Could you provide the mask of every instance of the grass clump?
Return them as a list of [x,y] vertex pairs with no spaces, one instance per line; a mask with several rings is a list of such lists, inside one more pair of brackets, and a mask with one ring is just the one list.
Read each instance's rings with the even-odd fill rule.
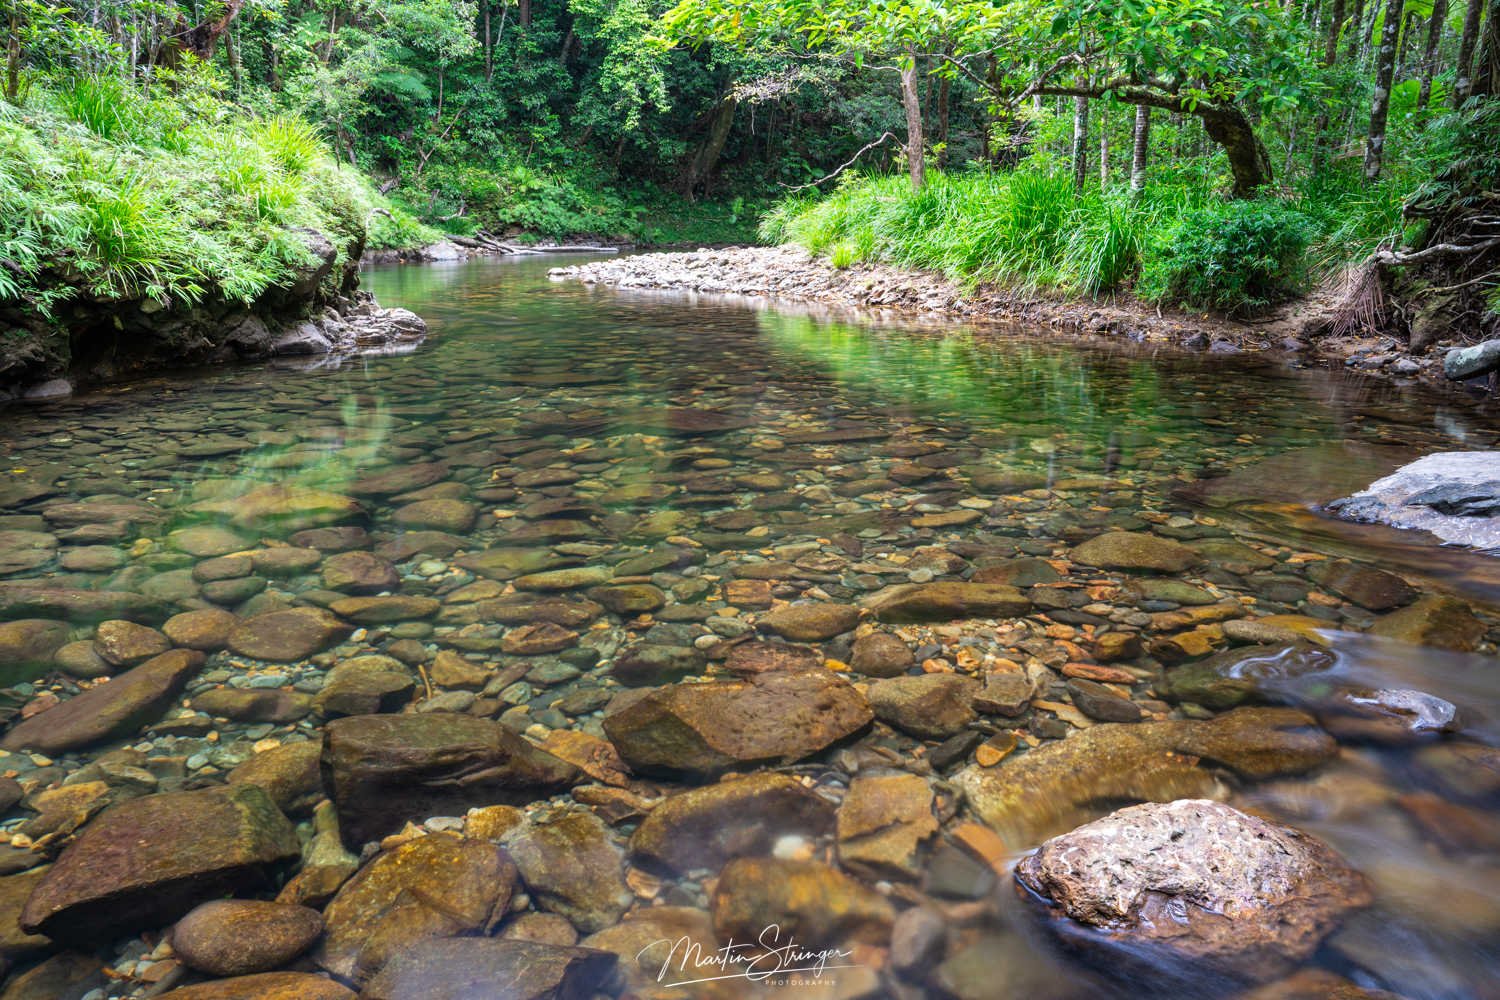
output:
[[[1027,292],[1044,291],[1093,296],[1128,292],[1151,302],[1171,302],[1232,312],[1257,308],[1296,292],[1309,272],[1308,248],[1321,230],[1316,220],[1277,199],[1225,202],[1207,200],[1197,185],[1163,185],[1133,197],[1123,189],[1077,191],[1067,173],[1022,169],[1012,173],[933,174],[923,191],[913,192],[904,177],[847,178],[823,199],[788,199],[762,216],[760,235],[765,241],[797,243],[841,268],[862,260],[935,270],[964,283],[992,282]],[[1377,229],[1381,219],[1365,215],[1358,224]]]
[[103,299],[198,300],[210,294],[250,303],[270,288],[291,279],[311,259],[302,230],[315,229],[332,241],[342,262],[365,244],[371,216],[390,223],[376,228],[375,239],[430,240],[438,235],[387,204],[361,173],[336,162],[316,129],[296,117],[255,118],[217,99],[210,88],[190,81],[148,97],[131,81],[101,76],[56,80],[32,88],[24,107],[0,104],[0,251],[8,265],[0,271],[0,298],[22,301],[46,315],[59,301],[82,294]]

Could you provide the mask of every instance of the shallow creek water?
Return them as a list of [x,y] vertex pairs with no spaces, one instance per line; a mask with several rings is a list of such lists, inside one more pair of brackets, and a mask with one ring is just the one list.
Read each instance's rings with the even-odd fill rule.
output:
[[[1216,771],[1214,795],[1326,839],[1372,881],[1375,904],[1345,921],[1305,964],[1410,998],[1500,997],[1500,674],[1495,673],[1500,563],[1392,531],[1339,524],[1314,510],[1423,452],[1495,447],[1493,419],[1437,396],[1277,362],[1041,341],[1022,332],[929,331],[716,301],[548,282],[553,260],[538,258],[373,269],[366,280],[384,305],[410,307],[430,323],[431,338],[413,353],[318,365],[225,368],[123,383],[54,406],[0,414],[0,618],[65,619],[75,643],[91,639],[96,614],[75,599],[29,604],[13,596],[26,585],[143,595],[134,617],[154,627],[188,608],[225,607],[245,619],[298,602],[326,606],[354,591],[438,598],[443,606],[368,624],[317,654],[279,663],[216,651],[166,716],[202,719],[191,703],[210,689],[281,691],[307,700],[302,718],[156,726],[133,737],[61,753],[0,755],[29,798],[0,817],[0,833],[22,833],[36,794],[123,747],[137,771],[105,780],[119,796],[212,784],[258,749],[316,736],[323,715],[310,709],[336,662],[375,652],[426,665],[410,685],[417,703],[492,717],[540,742],[559,730],[599,737],[612,699],[640,684],[726,677],[725,654],[785,600],[855,605],[887,585],[984,577],[1021,587],[1033,604],[1022,618],[899,624],[874,619],[802,642],[858,686],[876,682],[851,644],[871,630],[898,636],[913,656],[894,672],[1024,673],[1035,690],[1014,715],[982,710],[922,735],[882,714],[872,728],[783,768],[837,804],[857,774],[907,772],[925,779],[940,832],[905,814],[912,847],[900,861],[843,865],[903,908],[920,901],[940,915],[946,937],[897,974],[882,941],[861,943],[848,964],[797,995],[1010,997],[1239,996],[1245,984],[1146,962],[1101,963],[1057,948],[1035,909],[964,847],[960,772],[1004,768],[1030,751],[1123,711],[1149,719],[1206,718],[1239,702],[1301,706],[1339,738],[1338,755],[1312,772],[1257,780]],[[1223,622],[1270,616],[1326,652],[1309,667],[1267,659],[1229,669],[1245,690],[1174,693],[1168,679],[1205,655],[1249,642]],[[237,520],[232,497],[274,481],[356,496],[369,534],[292,536],[297,525]],[[1072,548],[1108,528],[1150,533],[1197,550],[1196,566],[1146,575],[1068,561]],[[544,584],[569,611],[555,631],[522,637],[526,622],[494,623],[483,610],[525,574],[577,567],[599,570]],[[29,714],[80,685],[53,667],[0,663],[0,714]],[[1439,734],[1351,707],[1349,692],[1415,691],[1458,708]],[[632,905],[711,906],[714,871],[631,876]],[[374,551],[397,575],[365,588],[329,577],[327,560],[349,548]],[[608,849],[623,851],[640,815],[608,796],[588,800],[608,825]],[[610,774],[635,803],[684,790],[695,781]],[[140,941],[115,947],[116,996],[142,989]],[[733,979],[661,995],[784,995],[773,985]],[[779,854],[834,860],[837,832],[777,842]],[[1003,847],[1011,860],[1057,830],[1023,815]],[[434,675],[431,656],[445,649],[468,657],[480,680]],[[1062,812],[1081,823],[1129,800],[1103,793]],[[1319,568],[1339,558],[1382,573],[1362,587]],[[1332,996],[1318,985],[1257,996]],[[504,561],[472,560],[483,550],[510,550]],[[228,497],[231,503],[205,518],[203,502]]]

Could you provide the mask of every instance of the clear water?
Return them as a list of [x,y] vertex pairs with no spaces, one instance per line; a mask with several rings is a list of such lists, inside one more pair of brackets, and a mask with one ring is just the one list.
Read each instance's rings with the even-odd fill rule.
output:
[[[1210,528],[1279,552],[1276,566],[1246,571],[1221,566],[1195,576],[1270,613],[1315,614],[1332,630],[1338,676],[1429,692],[1461,706],[1463,734],[1447,740],[1488,747],[1500,742],[1500,676],[1487,653],[1446,654],[1358,637],[1374,616],[1355,607],[1309,603],[1295,554],[1348,556],[1398,571],[1424,592],[1456,593],[1481,607],[1500,602],[1500,563],[1393,532],[1334,523],[1312,509],[1427,451],[1493,447],[1498,433],[1486,414],[1448,398],[1263,359],[1222,359],[1080,343],[1044,343],[1022,331],[922,329],[654,293],[622,293],[548,281],[552,258],[373,269],[366,279],[383,304],[407,306],[427,318],[433,336],[415,353],[330,364],[223,367],[124,384],[44,408],[3,414],[4,483],[40,478],[55,485],[53,497],[12,507],[0,530],[29,527],[38,503],[103,495],[149,501],[170,511],[222,480],[291,481],[329,488],[392,464],[446,458],[457,480],[484,494],[472,548],[506,544],[524,504],[621,491],[586,520],[579,539],[593,560],[643,552],[669,538],[698,543],[710,574],[806,541],[854,539],[863,553],[816,575],[823,593],[840,601],[903,577],[899,557],[930,546],[1049,557],[1106,526],[1174,525],[1187,532]],[[1432,747],[1350,745],[1332,768],[1312,778],[1237,790],[1235,801],[1323,835],[1375,880],[1379,903],[1324,946],[1316,964],[1416,999],[1500,996],[1500,853],[1495,782],[1436,781]],[[1120,983],[1050,951],[1004,885],[998,915],[953,918],[957,955],[938,977],[960,996],[1135,996],[1151,983]],[[69,572],[50,562],[12,572],[5,580],[120,589],[183,564],[133,552],[128,566],[109,572]],[[911,517],[976,497],[999,503],[974,527],[914,529]],[[1434,795],[1480,832],[1445,837],[1414,817],[1411,795]],[[1042,475],[1047,491],[1003,497],[974,486],[973,468]],[[578,478],[506,496],[508,464],[564,469]],[[317,586],[316,577],[274,582],[288,594]],[[1231,985],[1197,981],[1191,991],[1227,996]],[[397,530],[377,508],[375,532]],[[625,622],[607,617],[612,634],[625,638]],[[865,492],[839,486],[885,479]]]

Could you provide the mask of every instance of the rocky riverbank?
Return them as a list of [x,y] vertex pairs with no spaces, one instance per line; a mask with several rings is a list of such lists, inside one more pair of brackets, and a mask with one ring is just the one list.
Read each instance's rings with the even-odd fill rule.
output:
[[210,288],[198,301],[101,298],[78,293],[55,306],[48,316],[24,303],[0,308],[0,324],[11,332],[0,339],[0,405],[13,401],[44,402],[66,397],[79,387],[177,368],[270,358],[290,358],[319,363],[352,355],[410,350],[426,337],[426,324],[409,310],[380,308],[369,293],[358,290],[358,267],[342,259],[332,242],[313,230],[300,232],[310,258],[289,281],[271,288],[250,304],[233,300]]
[[1421,356],[1412,356],[1399,341],[1388,337],[1352,338],[1314,336],[1333,303],[1318,295],[1288,305],[1253,322],[1147,306],[1126,298],[1099,301],[1062,299],[1039,294],[1030,295],[988,285],[969,288],[937,274],[862,262],[840,269],[796,246],[705,249],[694,252],[642,254],[555,269],[555,278],[627,289],[651,289],[807,303],[853,313],[886,312],[896,317],[1041,326],[1068,333],[1141,343],[1158,343],[1217,353],[1268,351],[1305,355],[1355,370],[1397,378],[1442,381],[1445,341]]

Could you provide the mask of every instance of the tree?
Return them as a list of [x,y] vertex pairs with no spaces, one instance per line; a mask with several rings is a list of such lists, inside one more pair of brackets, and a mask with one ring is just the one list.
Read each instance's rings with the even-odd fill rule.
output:
[[1452,106],[1459,109],[1470,95],[1472,88],[1472,76],[1474,55],[1478,42],[1481,20],[1486,0],[1468,0],[1455,63],[1455,79],[1452,96]]
[[975,0],[951,9],[949,16],[957,42],[957,64],[978,56],[1001,58],[997,95],[1013,104],[1037,94],[1091,99],[1110,98],[1128,104],[1198,117],[1210,138],[1228,154],[1234,197],[1250,197],[1273,179],[1269,158],[1246,108],[1254,107],[1265,113],[1294,110],[1308,93],[1303,26],[1268,0],[1184,0],[1168,5],[1143,4],[1138,0]]
[[1382,35],[1377,57],[1375,82],[1364,161],[1364,176],[1369,183],[1378,180],[1381,172],[1390,102],[1390,93],[1394,80],[1397,46],[1405,0],[1386,0]]

